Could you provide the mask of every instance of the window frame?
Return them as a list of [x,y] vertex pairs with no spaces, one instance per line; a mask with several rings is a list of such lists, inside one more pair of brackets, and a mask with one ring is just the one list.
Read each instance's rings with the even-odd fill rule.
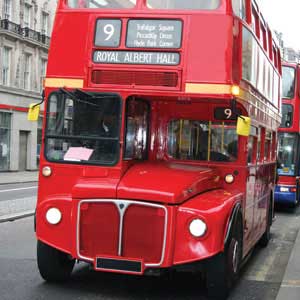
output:
[[[46,108],[45,132],[44,135],[44,150],[43,154],[46,160],[47,161],[52,163],[63,164],[87,166],[95,166],[112,167],[118,164],[121,159],[120,155],[121,151],[120,152],[121,146],[117,147],[116,155],[114,163],[107,163],[103,164],[97,163],[92,163],[72,161],[57,160],[49,159],[47,155],[47,139],[51,139],[55,138],[60,139],[68,139],[68,135],[59,137],[54,137],[56,135],[48,134],[49,122],[49,116],[50,102],[50,98],[55,94],[62,97],[66,98],[68,97],[59,91],[59,90],[55,90],[50,93],[47,99]],[[117,129],[118,135],[117,137],[120,145],[121,137],[122,136],[120,131],[122,127],[123,110],[122,97],[117,93],[101,93],[94,93],[100,96],[105,96],[115,97],[119,102],[119,125]],[[79,136],[78,138],[83,140],[91,138],[88,136]],[[102,140],[99,137],[98,140]]]

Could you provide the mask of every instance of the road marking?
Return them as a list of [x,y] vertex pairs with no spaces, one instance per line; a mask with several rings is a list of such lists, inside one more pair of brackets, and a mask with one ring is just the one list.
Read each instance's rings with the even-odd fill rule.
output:
[[17,191],[21,190],[36,189],[37,187],[38,186],[34,186],[30,187],[20,188],[12,189],[4,190],[0,190],[0,193],[5,192]]

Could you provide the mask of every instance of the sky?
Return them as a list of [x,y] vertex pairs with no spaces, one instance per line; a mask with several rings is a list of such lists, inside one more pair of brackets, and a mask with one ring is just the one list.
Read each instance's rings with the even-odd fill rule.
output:
[[260,7],[266,20],[272,29],[283,33],[283,38],[285,47],[291,47],[296,50],[300,50],[300,0],[256,0]]

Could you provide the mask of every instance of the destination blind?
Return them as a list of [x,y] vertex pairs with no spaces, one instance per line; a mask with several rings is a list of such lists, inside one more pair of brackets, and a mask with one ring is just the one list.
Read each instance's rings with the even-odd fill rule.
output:
[[167,52],[150,52],[128,51],[114,51],[98,50],[94,52],[93,59],[94,63],[111,64],[134,64],[157,65],[178,65],[180,62],[180,57],[179,53]]
[[182,22],[178,20],[129,20],[128,23],[127,33],[126,46],[132,48],[154,48],[177,49],[181,47],[182,27]]

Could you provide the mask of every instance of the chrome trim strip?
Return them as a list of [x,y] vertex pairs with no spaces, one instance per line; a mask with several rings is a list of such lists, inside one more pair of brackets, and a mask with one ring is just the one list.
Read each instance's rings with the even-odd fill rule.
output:
[[[118,255],[121,256],[122,254],[122,246],[123,230],[124,216],[127,209],[130,205],[130,203],[119,200],[118,200],[113,203],[116,205],[119,212],[120,217],[119,232],[119,238],[118,251]],[[124,205],[123,207],[121,206]]]
[[[118,249],[118,253],[122,253],[122,235],[120,232],[123,232],[123,218],[126,210],[129,206],[133,204],[143,206],[154,207],[163,209],[165,213],[164,235],[163,240],[161,259],[158,263],[145,263],[144,265],[147,267],[159,267],[163,263],[165,256],[167,232],[168,216],[168,211],[166,207],[162,205],[144,202],[127,200],[113,199],[91,199],[87,200],[83,200],[79,201],[77,213],[77,226],[76,224],[77,229],[76,238],[77,238],[76,245],[76,249],[78,257],[83,260],[94,262],[93,258],[82,256],[80,253],[79,245],[80,235],[79,230],[80,232],[80,210],[81,204],[86,203],[114,203],[118,208],[120,214],[119,241]],[[125,204],[124,209],[122,209],[119,206],[119,204]],[[120,208],[122,210],[122,212],[120,212]],[[121,256],[120,254],[117,255]]]

